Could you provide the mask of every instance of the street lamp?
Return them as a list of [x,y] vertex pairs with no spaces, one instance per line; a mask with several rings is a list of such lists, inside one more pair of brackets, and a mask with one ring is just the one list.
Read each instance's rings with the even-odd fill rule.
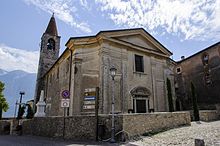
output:
[[112,123],[111,134],[111,138],[110,142],[113,143],[115,142],[115,136],[114,138],[115,130],[115,126],[114,123],[115,125],[114,121],[115,123],[114,118],[114,101],[115,103],[114,99],[115,101],[114,97],[115,99],[114,94],[114,77],[115,79],[117,69],[115,67],[111,67],[110,70],[110,74],[112,78]]
[[24,91],[20,91],[19,95],[20,93],[20,100],[18,112],[18,118],[20,118],[19,115],[20,117],[19,112],[21,112],[21,109],[22,97],[25,93]]

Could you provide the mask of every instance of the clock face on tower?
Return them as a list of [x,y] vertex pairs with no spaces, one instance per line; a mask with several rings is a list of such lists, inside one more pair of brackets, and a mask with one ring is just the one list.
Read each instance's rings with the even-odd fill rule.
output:
[[48,41],[47,45],[47,49],[50,50],[55,50],[55,42],[51,37]]

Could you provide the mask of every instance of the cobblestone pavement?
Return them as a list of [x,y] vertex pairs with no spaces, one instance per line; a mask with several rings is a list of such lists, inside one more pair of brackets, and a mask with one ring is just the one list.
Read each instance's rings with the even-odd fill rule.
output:
[[159,133],[153,136],[146,136],[141,137],[139,141],[130,142],[128,143],[140,146],[174,146],[172,145],[178,146],[176,145],[185,146],[194,146],[194,140],[197,139],[204,139],[205,143],[206,146],[220,146],[220,121],[217,121],[213,122],[192,122],[190,126],[183,127],[169,130],[164,132]]

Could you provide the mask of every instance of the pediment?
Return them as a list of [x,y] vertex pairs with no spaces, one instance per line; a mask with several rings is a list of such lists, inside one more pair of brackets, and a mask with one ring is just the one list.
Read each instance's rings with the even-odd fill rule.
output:
[[158,53],[163,55],[170,56],[173,54],[168,50],[152,36],[143,29],[139,28],[141,29],[131,29],[123,30],[105,31],[99,33],[103,34],[106,38],[107,37],[122,43],[124,44],[128,43],[126,44],[130,46],[132,45],[139,48],[148,50],[152,52],[156,52],[158,55]]
[[154,45],[152,45],[154,44],[142,36],[138,34],[134,35],[126,36],[117,37],[113,38],[130,44],[131,44],[139,47],[153,51],[164,54],[163,52]]

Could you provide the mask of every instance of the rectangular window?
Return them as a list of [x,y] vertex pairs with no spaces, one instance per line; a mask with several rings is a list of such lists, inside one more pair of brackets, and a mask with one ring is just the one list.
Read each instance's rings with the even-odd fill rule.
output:
[[143,56],[135,55],[135,71],[138,72],[144,72],[144,67]]
[[177,67],[176,69],[176,73],[179,74],[181,73],[181,67]]

